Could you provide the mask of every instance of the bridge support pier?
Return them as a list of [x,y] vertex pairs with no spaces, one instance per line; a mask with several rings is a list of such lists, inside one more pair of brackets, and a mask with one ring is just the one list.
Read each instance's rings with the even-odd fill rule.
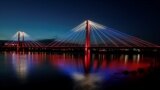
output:
[[89,22],[89,20],[87,20],[86,23],[86,35],[85,48],[85,62],[84,60],[85,65],[85,69],[86,73],[90,73],[89,72],[90,67],[89,69],[90,66],[90,32],[91,28]]
[[[23,47],[24,47],[24,32],[21,32],[21,31],[18,32],[18,43],[17,43],[17,51],[19,51],[20,49],[23,49],[24,52],[24,48]],[[21,39],[21,36],[22,36],[22,39]],[[21,41],[22,40],[22,41]]]
[[19,51],[20,45],[20,32],[18,32],[18,42],[17,47],[17,51]]

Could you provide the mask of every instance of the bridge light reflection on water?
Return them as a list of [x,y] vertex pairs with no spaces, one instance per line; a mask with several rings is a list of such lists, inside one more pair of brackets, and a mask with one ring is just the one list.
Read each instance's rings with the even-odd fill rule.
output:
[[[32,82],[32,79],[31,80],[29,79],[34,77],[37,81],[38,76],[39,77],[38,81],[41,81],[42,78],[47,77],[47,80],[56,76],[52,75],[53,74],[58,73],[68,77],[72,79],[74,83],[73,87],[76,90],[79,88],[82,88],[82,90],[88,90],[85,88],[90,88],[91,90],[95,89],[99,90],[99,89],[105,81],[106,84],[107,82],[106,86],[111,84],[111,82],[114,86],[114,82],[120,82],[129,78],[129,80],[133,80],[133,78],[139,78],[143,77],[150,68],[159,67],[159,61],[157,61],[157,56],[138,54],[91,54],[91,59],[90,61],[86,63],[84,59],[84,54],[66,53],[40,53],[34,52],[22,53],[10,52],[12,53],[6,52],[0,55],[0,57],[4,57],[4,60],[5,64],[0,66],[7,68],[7,72],[14,72],[15,78],[17,78],[18,82],[28,83]],[[86,66],[85,64],[87,64],[87,68]],[[54,81],[53,79],[52,84]]]
[[17,75],[22,79],[26,79],[25,78],[28,72],[27,68],[28,70],[28,63],[26,59],[26,55],[21,55],[13,53],[12,56],[12,60],[13,68],[14,66],[16,73],[17,71]]

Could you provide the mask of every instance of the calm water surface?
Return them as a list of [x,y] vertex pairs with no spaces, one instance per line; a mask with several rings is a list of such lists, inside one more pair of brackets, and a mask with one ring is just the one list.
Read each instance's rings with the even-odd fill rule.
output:
[[40,89],[44,88],[44,90],[61,90],[59,89],[68,90],[101,90],[124,89],[138,89],[155,88],[159,88],[158,83],[155,82],[160,80],[160,75],[159,71],[160,63],[160,58],[159,54],[108,54],[110,53],[102,54],[91,54],[91,60],[86,61],[83,54],[65,53],[47,53],[29,52],[25,53],[7,52],[0,52],[0,88],[4,88],[9,89],[7,88],[26,89],[34,89],[32,88]]

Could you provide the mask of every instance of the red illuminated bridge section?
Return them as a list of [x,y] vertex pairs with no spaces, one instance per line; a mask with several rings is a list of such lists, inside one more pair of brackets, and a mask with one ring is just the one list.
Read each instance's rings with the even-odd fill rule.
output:
[[154,51],[158,51],[160,47],[160,46],[154,44],[138,38],[113,29],[102,25],[98,23],[94,22],[90,20],[87,20],[85,21],[73,29],[72,30],[66,37],[53,40],[53,42],[46,44],[37,40],[35,40],[28,35],[27,33],[20,31],[19,31],[13,36],[12,40],[10,40],[3,45],[0,49],[3,50],[8,51],[6,50],[21,51],[85,51],[85,53],[89,53],[92,51],[114,51],[118,50],[123,51],[142,51],[146,49],[149,50]]

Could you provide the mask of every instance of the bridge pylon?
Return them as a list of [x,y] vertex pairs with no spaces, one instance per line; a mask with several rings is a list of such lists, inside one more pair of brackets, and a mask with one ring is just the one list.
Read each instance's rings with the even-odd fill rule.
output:
[[90,35],[91,27],[89,23],[89,20],[87,20],[86,23],[86,32],[85,45],[85,62],[86,74],[89,70],[90,64]]

